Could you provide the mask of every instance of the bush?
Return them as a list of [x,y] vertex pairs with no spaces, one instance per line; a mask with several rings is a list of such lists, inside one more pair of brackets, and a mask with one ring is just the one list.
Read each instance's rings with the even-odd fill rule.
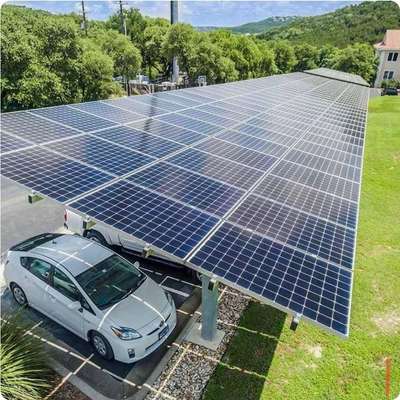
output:
[[381,84],[381,87],[384,88],[395,88],[399,89],[400,87],[400,81],[391,79],[393,80],[383,80]]
[[18,315],[14,316],[4,316],[0,324],[1,331],[0,364],[1,368],[0,373],[1,394],[8,400],[38,400],[43,398],[50,386],[48,382],[51,375],[51,371],[47,364],[42,342],[30,335],[25,334],[27,328]]

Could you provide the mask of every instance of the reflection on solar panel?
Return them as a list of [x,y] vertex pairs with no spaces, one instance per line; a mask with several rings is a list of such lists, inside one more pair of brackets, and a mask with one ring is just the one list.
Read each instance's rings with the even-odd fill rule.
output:
[[[150,95],[13,113],[3,117],[4,146],[13,150],[2,156],[3,174],[47,196],[66,203],[69,207],[148,243],[164,255],[214,277],[229,285],[287,312],[300,316],[342,336],[348,336],[351,293],[368,89],[360,84],[360,79],[350,78],[334,71],[316,71],[320,75],[297,73]],[[25,139],[30,146],[39,143],[36,147],[21,149]]]
[[123,175],[136,169],[153,161],[154,159],[148,156],[117,146],[110,142],[99,139],[91,136],[86,135],[71,138],[48,145],[49,148],[59,153],[82,161],[85,163],[115,175]]
[[2,156],[1,161],[3,175],[24,185],[39,193],[50,197],[62,202],[69,200],[102,184],[112,179],[112,176],[67,158],[44,149],[36,147],[32,149],[23,150],[19,152],[10,153]]
[[2,133],[1,138],[1,153],[3,153],[24,148],[31,146],[32,144],[20,138],[4,133]]
[[68,106],[58,106],[56,107],[52,107],[34,110],[32,110],[32,113],[80,130],[85,132],[89,132],[102,129],[116,125],[116,124],[108,120],[95,116],[89,114],[78,110],[73,109]]
[[116,228],[120,229],[179,257],[185,256],[217,223],[218,219],[210,215],[203,213],[181,203],[169,199],[124,181],[120,181],[74,203],[75,208]]
[[18,135],[21,138],[36,143],[42,143],[79,134],[79,132],[73,129],[36,116],[28,112],[23,111],[21,112],[16,112],[3,114],[1,120],[1,128],[2,132]]

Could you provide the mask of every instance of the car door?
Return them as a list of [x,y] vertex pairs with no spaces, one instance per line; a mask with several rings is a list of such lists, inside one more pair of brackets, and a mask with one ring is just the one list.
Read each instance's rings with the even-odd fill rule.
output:
[[79,290],[73,282],[71,278],[58,268],[55,266],[52,275],[52,286],[48,286],[46,290],[47,301],[50,306],[49,311],[51,318],[58,322],[65,327],[79,336],[83,337],[83,310],[80,304],[81,294]]
[[26,270],[23,271],[24,287],[27,288],[26,293],[29,302],[33,307],[46,314],[47,313],[47,309],[46,288],[49,288],[52,265],[42,259],[30,257],[24,257],[20,260]]

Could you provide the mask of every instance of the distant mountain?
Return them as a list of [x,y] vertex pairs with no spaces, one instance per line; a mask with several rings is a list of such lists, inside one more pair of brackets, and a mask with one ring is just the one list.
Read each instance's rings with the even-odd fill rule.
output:
[[293,43],[307,43],[317,46],[327,45],[328,44],[339,47],[344,47],[352,43],[361,42],[372,44],[382,40],[384,34],[387,29],[400,29],[400,8],[396,3],[388,1],[371,1],[355,5],[347,6],[330,13],[318,16],[297,18],[296,20],[279,27],[274,27],[257,37],[269,40],[286,39]]
[[[299,18],[295,16],[277,16],[273,17],[269,17],[265,19],[260,21],[247,23],[239,26],[233,27],[224,27],[224,29],[231,31],[235,33],[246,34],[256,34],[265,32],[272,28],[283,26]],[[196,27],[197,31],[206,32],[218,29],[221,29],[221,27],[207,26]]]

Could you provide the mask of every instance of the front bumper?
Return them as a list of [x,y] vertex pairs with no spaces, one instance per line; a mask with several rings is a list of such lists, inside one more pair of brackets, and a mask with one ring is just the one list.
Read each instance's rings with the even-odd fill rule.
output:
[[[164,336],[160,338],[159,335],[164,328],[164,326],[152,334],[144,336],[140,339],[127,341],[116,339],[111,343],[110,343],[113,349],[115,360],[125,363],[132,363],[144,358],[160,347],[168,338],[175,328],[177,320],[176,311],[174,307],[166,324],[168,326],[168,330]],[[134,348],[135,357],[130,357],[129,352]]]

